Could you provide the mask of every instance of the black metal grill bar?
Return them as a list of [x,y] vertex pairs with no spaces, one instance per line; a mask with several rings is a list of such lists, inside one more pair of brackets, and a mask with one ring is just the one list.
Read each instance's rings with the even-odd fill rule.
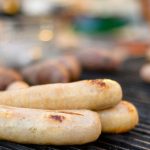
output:
[[[58,150],[60,149],[53,148],[51,147],[46,148],[49,150]],[[40,149],[39,148],[39,150],[40,150]]]
[[1,146],[0,145],[0,150],[12,150],[12,149]]
[[133,139],[137,141],[140,143],[140,142],[147,145],[149,147],[150,147],[150,143],[148,141],[144,141],[140,139],[135,139],[137,138]]
[[50,147],[48,147],[48,150],[58,150],[58,149]]
[[[141,134],[137,132],[133,131],[132,131],[128,133],[128,136],[140,139],[144,141],[148,141],[146,142],[150,141],[150,140],[149,136]],[[150,144],[150,143],[149,142],[149,144]]]
[[137,133],[134,129],[133,131],[131,131],[130,130],[129,135],[132,135],[140,138],[144,140],[150,141],[150,134],[144,135],[146,134],[142,134],[138,132]]
[[54,146],[50,146],[42,145],[23,145],[26,146],[31,147],[35,149],[36,150],[58,150],[60,149]]
[[104,140],[102,141],[99,140],[98,143],[100,144],[97,146],[104,148],[106,148],[108,150],[130,150],[130,149],[119,146],[118,144],[105,141]]
[[89,147],[88,150],[105,150],[107,149],[96,147],[98,146],[87,146]]
[[147,124],[141,123],[137,126],[143,129],[145,129],[150,130],[150,123],[149,125]]
[[[133,131],[130,132],[126,135],[128,136],[127,138],[126,136],[127,142],[129,138],[130,140],[129,141],[138,145],[138,144],[141,145],[143,144],[143,146],[147,146],[145,145],[146,143],[148,147],[149,145],[150,146],[149,140],[148,136],[144,137],[146,136],[139,134],[137,134]],[[122,136],[124,135],[121,135],[120,134],[120,138],[124,139],[122,138],[124,137],[121,137]],[[117,137],[118,139],[119,137],[119,136]],[[136,142],[139,141],[138,143]]]
[[0,141],[0,145],[9,149],[14,150],[35,150],[32,148],[28,147],[15,143],[4,141]]
[[74,147],[69,147],[69,150],[80,150],[80,148]]
[[106,135],[103,139],[103,140],[113,144],[114,145],[121,145],[121,147],[126,148],[140,150],[148,150],[149,147],[147,147],[144,145],[139,145],[139,143],[134,141],[133,139],[128,137],[127,139],[118,138],[116,135],[116,137],[112,137],[112,138],[109,136],[106,137]]
[[[86,149],[86,150],[107,150],[101,147],[97,146],[96,145],[92,144],[89,145],[88,143],[87,145],[84,146],[78,146],[79,147],[78,150],[81,150],[81,149]],[[77,146],[76,147],[77,147]]]
[[[106,149],[98,147],[99,146],[93,146],[87,145],[89,146],[83,146],[82,149],[89,150],[106,150]],[[79,150],[79,149],[78,148],[78,150]]]

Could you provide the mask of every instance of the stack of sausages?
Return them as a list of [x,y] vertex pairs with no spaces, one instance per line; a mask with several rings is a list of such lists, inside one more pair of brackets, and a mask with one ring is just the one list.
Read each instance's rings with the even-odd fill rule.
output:
[[122,90],[120,85],[115,81],[107,79],[98,79],[96,80],[85,80],[76,82],[68,83],[59,83],[43,85],[36,86],[30,87],[24,83],[16,83],[10,86],[7,91],[0,92],[0,139],[7,140],[20,143],[29,144],[45,144],[62,145],[83,144],[94,141],[100,136],[101,132],[114,133],[121,133],[129,131],[137,125],[139,119],[138,117],[138,113],[134,105],[126,101],[122,101]]
[[[68,55],[51,60],[46,60],[26,67],[22,69],[20,74],[12,69],[1,67],[0,70],[0,90],[7,90],[0,92],[0,139],[27,144],[47,144],[60,145],[83,144],[94,141],[100,136],[101,132],[106,133],[121,133],[129,131],[137,125],[139,119],[138,117],[138,113],[134,105],[126,101],[122,101],[122,90],[120,85],[115,81],[107,79],[87,80],[69,83],[66,82],[79,80],[82,68],[90,70],[104,70],[108,71],[117,70],[121,64],[123,59],[116,53],[105,51],[83,51],[73,56],[72,55]],[[37,85],[31,87],[28,85]]]

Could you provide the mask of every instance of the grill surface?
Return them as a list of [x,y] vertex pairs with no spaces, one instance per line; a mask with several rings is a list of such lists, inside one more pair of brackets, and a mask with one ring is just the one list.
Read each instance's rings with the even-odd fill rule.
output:
[[134,129],[128,133],[116,135],[111,135],[107,134],[101,135],[99,139],[95,142],[80,146],[63,146],[59,147],[55,146],[51,146],[31,145],[23,145],[4,141],[0,141],[0,150],[37,150],[61,150],[59,149],[68,150],[121,150],[146,150],[150,149],[150,99],[149,101],[150,95],[150,85],[143,83],[139,76],[138,71],[141,66],[144,62],[144,60],[142,59],[136,59],[132,60],[129,60],[124,64],[122,68],[119,72],[109,73],[87,72],[83,72],[82,79],[108,78],[110,78],[119,81],[123,88],[124,94],[124,99],[126,99],[134,103],[137,107],[139,111],[140,121],[139,125]]

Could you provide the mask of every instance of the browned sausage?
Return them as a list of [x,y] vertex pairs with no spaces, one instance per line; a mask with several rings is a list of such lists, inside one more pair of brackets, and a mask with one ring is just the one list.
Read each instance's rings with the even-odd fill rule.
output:
[[46,60],[46,61],[32,65],[27,67],[22,70],[22,73],[25,79],[30,83],[34,85],[41,84],[55,83],[59,83],[60,81],[60,83],[69,82],[69,75],[68,71],[65,66],[57,62],[49,60]]
[[0,68],[0,90],[5,90],[9,84],[10,84],[15,81],[22,80],[22,78],[20,74],[14,70],[12,69],[1,67]]
[[75,56],[71,55],[67,55],[59,58],[57,58],[59,59],[55,61],[57,61],[64,65],[66,65],[64,66],[68,69],[70,76],[70,80],[73,81],[78,80],[80,78],[81,72],[81,65],[80,65],[78,60]]
[[82,66],[84,68],[88,70],[105,70],[109,71],[118,69],[120,66],[123,60],[124,59],[120,56],[116,54],[118,53],[112,51],[106,50],[85,50],[87,51],[83,50],[85,51],[81,51],[76,54],[78,59]]

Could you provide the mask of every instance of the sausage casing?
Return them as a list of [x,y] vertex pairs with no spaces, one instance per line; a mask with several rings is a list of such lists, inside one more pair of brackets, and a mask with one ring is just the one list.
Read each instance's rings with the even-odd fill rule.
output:
[[62,57],[61,57],[57,60],[56,61],[60,62],[62,64],[67,68],[70,75],[70,80],[73,81],[78,80],[81,74],[81,65],[80,65],[78,60],[75,56],[71,55],[66,55]]
[[83,109],[100,110],[102,109],[111,107],[115,105],[121,101],[122,97],[122,90],[119,84],[115,81],[107,79],[98,79],[96,80],[85,80],[76,82],[68,83],[62,83],[43,85],[30,87],[26,89],[11,91],[0,92],[0,104],[3,105],[8,105],[18,107],[34,108],[49,109]]
[[102,127],[102,132],[111,133],[121,133],[126,132],[134,128],[138,123],[139,119],[137,110],[134,105],[129,102],[125,101],[121,101],[121,102],[112,108],[104,110],[98,112],[100,116]]
[[26,82],[22,81],[17,81],[15,82],[14,82],[7,87],[7,90],[15,90],[28,88],[29,86]]
[[72,110],[68,111],[66,110],[54,111],[34,109],[23,108],[19,108],[4,106],[0,105],[0,139],[3,140],[13,141],[14,142],[28,144],[43,144],[64,145],[79,144],[83,144],[94,141],[98,138],[101,132],[101,125],[99,117],[97,113],[87,110]]
[[49,60],[45,60],[47,61],[40,62],[36,64],[34,64],[30,66],[28,66],[22,70],[22,73],[24,77],[27,81],[33,85],[42,84],[56,83],[60,83],[69,82],[69,75],[68,71],[65,66],[57,62],[56,62]]
[[80,63],[84,69],[91,70],[98,70],[111,71],[119,69],[124,60],[124,59],[121,53],[117,51],[101,50],[85,50],[87,51],[83,50],[85,51],[81,51],[76,54],[77,57]]

